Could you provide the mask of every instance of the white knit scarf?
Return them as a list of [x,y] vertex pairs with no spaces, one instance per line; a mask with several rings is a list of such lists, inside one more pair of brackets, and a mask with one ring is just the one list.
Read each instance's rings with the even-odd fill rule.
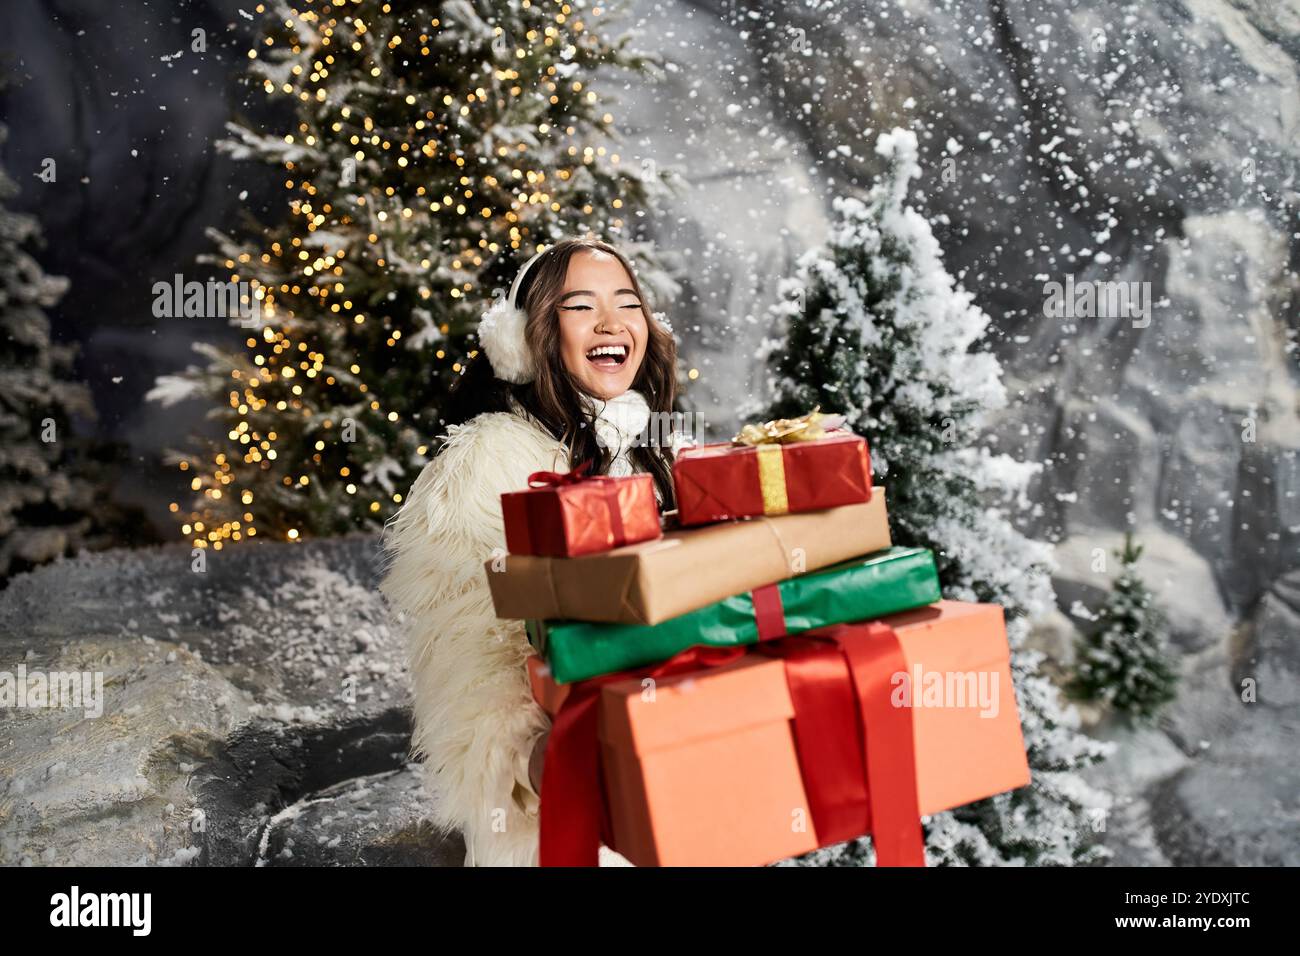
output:
[[637,441],[642,438],[650,419],[650,409],[642,393],[634,389],[630,389],[620,395],[608,400],[587,397],[588,407],[595,413],[594,426],[598,442],[612,454],[608,474],[614,476],[632,475],[634,469],[629,454]]

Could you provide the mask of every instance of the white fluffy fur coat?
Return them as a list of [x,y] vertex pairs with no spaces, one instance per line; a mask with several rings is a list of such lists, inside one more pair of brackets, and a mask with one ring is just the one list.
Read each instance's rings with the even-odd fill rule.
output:
[[[467,865],[537,865],[540,799],[529,782],[528,763],[535,742],[550,726],[550,719],[531,697],[525,663],[531,651],[522,623],[495,617],[483,563],[506,548],[500,494],[525,488],[529,474],[539,470],[569,470],[569,457],[563,445],[521,413],[483,413],[463,425],[448,427],[445,446],[422,470],[401,509],[385,529],[384,542],[389,561],[381,587],[405,633],[413,698],[412,756],[425,758],[424,779],[431,800],[430,817],[437,826],[464,834]],[[621,415],[640,402],[642,418],[632,409],[634,430],[648,413],[639,394],[612,405]],[[622,858],[602,846],[602,864],[627,865]],[[614,462],[625,470],[629,462],[620,452]]]
[[531,471],[568,469],[568,452],[550,434],[517,414],[499,412],[480,415],[463,425],[450,427],[444,449],[427,464],[383,536],[391,561],[380,588],[398,614],[406,636],[413,701],[414,730],[411,753],[425,759],[425,780],[434,824],[464,834],[467,865],[537,865],[539,797],[529,783],[528,762],[535,741],[549,726],[549,719],[531,697],[524,665],[531,650],[521,623],[495,617],[483,563],[506,547],[499,495],[525,488]]

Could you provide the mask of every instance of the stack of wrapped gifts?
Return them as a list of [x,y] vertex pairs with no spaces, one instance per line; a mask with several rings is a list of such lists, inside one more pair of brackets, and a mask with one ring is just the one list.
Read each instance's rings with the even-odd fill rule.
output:
[[880,865],[924,865],[921,817],[1029,784],[1029,773],[1012,683],[1003,611],[997,606],[942,600],[933,554],[891,540],[884,487],[872,487],[867,442],[814,411],[804,417],[748,426],[731,442],[684,449],[673,465],[678,527],[663,533],[649,474],[623,478],[539,472],[527,490],[503,496],[509,557],[485,565],[497,615],[524,621],[536,654],[527,664],[534,699],[554,717],[541,780],[541,865],[594,865],[601,841],[639,865],[761,865],[870,833]]

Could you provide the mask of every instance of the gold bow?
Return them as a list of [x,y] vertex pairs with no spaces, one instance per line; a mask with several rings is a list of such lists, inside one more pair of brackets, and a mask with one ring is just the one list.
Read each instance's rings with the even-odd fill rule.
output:
[[732,440],[732,445],[755,446],[757,454],[758,476],[763,502],[763,514],[778,515],[788,513],[789,505],[784,463],[784,455],[780,445],[823,438],[829,429],[842,425],[845,416],[821,413],[819,404],[810,412],[795,418],[773,420],[759,424],[747,424]]
[[757,446],[775,444],[781,444],[818,439],[826,435],[828,428],[836,427],[843,422],[843,416],[821,413],[819,404],[811,411],[799,417],[772,420],[758,424],[746,424],[731,441],[733,445]]

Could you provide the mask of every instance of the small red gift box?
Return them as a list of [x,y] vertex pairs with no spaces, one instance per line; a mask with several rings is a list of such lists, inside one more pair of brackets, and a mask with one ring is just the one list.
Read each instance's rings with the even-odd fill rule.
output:
[[780,514],[815,510],[868,501],[871,496],[870,460],[866,440],[852,433],[831,431],[821,438],[778,444],[738,445],[718,442],[680,450],[673,467],[680,523],[689,526],[748,516]]
[[660,537],[662,533],[652,475],[642,474],[620,477],[586,475],[589,462],[568,473],[536,472],[529,476],[529,490],[501,494],[507,549],[510,553],[551,557],[571,557],[607,551],[617,547]]

